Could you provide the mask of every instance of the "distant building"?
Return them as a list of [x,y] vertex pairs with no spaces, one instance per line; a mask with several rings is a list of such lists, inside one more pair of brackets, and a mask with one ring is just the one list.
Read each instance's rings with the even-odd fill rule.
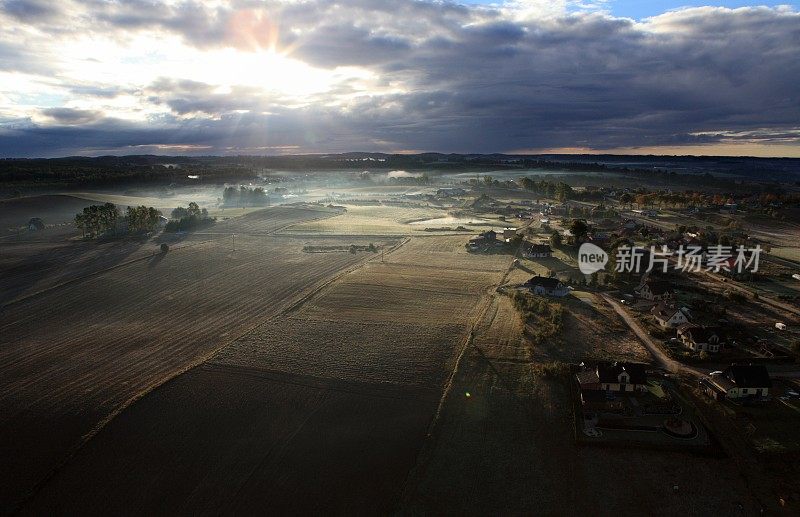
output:
[[705,327],[697,325],[684,325],[678,329],[677,333],[679,339],[686,348],[696,352],[701,352],[703,351],[713,353],[719,352],[721,346],[724,340],[724,335],[722,331],[719,327]]
[[523,247],[523,258],[547,258],[552,257],[553,252],[551,248],[548,244],[531,244]]
[[566,286],[556,278],[543,277],[539,276],[535,276],[528,280],[524,285],[524,286],[528,288],[535,294],[556,297],[561,297],[566,296],[569,292],[568,286]]
[[688,312],[687,308],[679,308],[674,305],[662,302],[652,307],[651,312],[658,324],[663,328],[677,328],[689,323]]
[[443,198],[452,197],[463,196],[467,194],[466,190],[461,188],[451,187],[446,187],[444,188],[439,188],[436,193],[436,197]]
[[674,295],[674,290],[670,282],[662,280],[656,280],[648,279],[634,291],[642,298],[651,301],[657,301],[671,299]]
[[767,397],[772,384],[767,369],[762,365],[741,365],[733,364],[722,372],[702,380],[700,385],[707,394],[719,400],[724,398],[737,399],[754,399]]

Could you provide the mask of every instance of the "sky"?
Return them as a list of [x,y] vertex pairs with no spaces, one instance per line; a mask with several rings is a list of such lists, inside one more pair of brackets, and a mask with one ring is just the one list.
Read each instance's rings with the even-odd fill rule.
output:
[[364,151],[387,152],[621,153],[781,156],[800,157],[800,9],[798,2],[770,3],[613,0],[511,0],[492,2],[417,0],[123,0],[0,0],[0,157],[41,157],[112,154],[259,155]]

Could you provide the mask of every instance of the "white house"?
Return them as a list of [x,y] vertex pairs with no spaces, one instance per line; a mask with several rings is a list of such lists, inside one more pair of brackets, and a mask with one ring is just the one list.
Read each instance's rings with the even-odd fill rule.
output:
[[547,244],[531,244],[524,247],[523,250],[523,257],[528,258],[547,258],[552,256],[552,251],[551,247]]
[[566,286],[556,278],[552,278],[536,276],[528,280],[524,285],[531,290],[534,294],[541,295],[545,295],[555,297],[561,297],[566,296],[569,292],[568,286]]
[[591,390],[622,392],[628,392],[643,391],[647,389],[646,365],[637,363],[615,362],[611,363],[603,362],[597,364],[594,368],[586,367],[575,375],[582,391]]
[[658,301],[670,299],[674,296],[674,290],[672,286],[669,282],[662,280],[654,280],[648,279],[634,291],[642,298],[651,301]]
[[715,353],[719,351],[722,344],[724,335],[721,329],[717,327],[704,327],[697,325],[685,325],[677,329],[678,337],[685,347],[696,352],[706,352]]
[[701,384],[709,392],[713,392],[717,399],[724,398],[738,399],[749,398],[758,398],[767,397],[772,384],[767,370],[764,365],[741,365],[733,364],[720,373],[713,374]]
[[663,328],[677,328],[689,323],[688,309],[684,307],[680,308],[663,302],[652,307],[651,312],[658,324]]

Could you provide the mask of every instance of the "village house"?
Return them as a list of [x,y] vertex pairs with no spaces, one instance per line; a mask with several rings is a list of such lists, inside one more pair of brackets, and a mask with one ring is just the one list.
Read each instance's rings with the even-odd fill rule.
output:
[[516,236],[517,228],[507,227],[503,229],[503,241],[508,242]]
[[672,304],[662,302],[652,307],[651,312],[658,324],[663,328],[677,328],[689,323],[688,309],[684,307],[680,308]]
[[722,331],[719,327],[706,327],[688,324],[678,328],[677,334],[679,339],[686,348],[696,352],[704,352],[715,353],[719,351],[724,339],[724,335]]
[[764,365],[742,365],[732,364],[722,372],[714,373],[700,382],[700,386],[706,394],[718,400],[726,398],[742,400],[743,399],[762,399],[768,396],[772,384],[767,370]]
[[535,294],[556,297],[561,297],[566,296],[569,292],[569,288],[556,278],[543,277],[539,276],[535,276],[528,280],[524,285]]
[[469,240],[468,244],[468,248],[473,251],[478,250],[483,248],[492,247],[499,243],[497,239],[497,233],[492,230],[488,230]]
[[524,247],[523,252],[523,258],[547,258],[552,257],[552,251],[551,247],[547,244],[531,244]]
[[585,367],[575,375],[582,391],[629,392],[647,391],[647,382],[646,365],[638,363],[616,362],[601,362],[593,367]]
[[658,280],[648,279],[636,288],[635,292],[642,298],[651,301],[658,301],[670,299],[674,296],[674,290],[670,282],[663,280]]

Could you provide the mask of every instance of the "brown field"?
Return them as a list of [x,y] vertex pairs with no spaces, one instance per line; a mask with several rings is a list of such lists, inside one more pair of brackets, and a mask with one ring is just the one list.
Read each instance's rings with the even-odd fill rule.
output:
[[410,389],[211,365],[197,368],[168,383],[125,411],[93,440],[35,498],[23,514],[228,514],[291,513],[386,514],[397,499],[406,473],[412,466],[439,394]]
[[[193,311],[188,299],[171,308],[171,302],[193,297],[209,309],[195,312],[204,319],[185,322],[195,333],[174,356],[191,353],[201,365],[149,393],[114,419],[80,450],[24,508],[28,513],[68,513],[88,510],[158,512],[249,513],[269,506],[270,510],[295,512],[388,513],[399,499],[405,477],[415,461],[445,383],[485,294],[500,281],[502,268],[510,264],[511,256],[494,256],[485,270],[447,269],[448,259],[463,260],[461,247],[435,247],[420,253],[416,266],[405,248],[415,249],[415,239],[387,251],[384,264],[379,253],[299,253],[306,241],[285,235],[262,237],[256,218],[246,215],[235,222],[237,252],[225,249],[218,261],[207,256],[228,239],[199,244],[207,263],[204,284],[218,277],[213,288],[193,285],[189,279],[170,278],[168,285],[176,286],[170,300],[151,309],[151,314],[166,313],[149,328],[161,330],[157,343],[142,360],[144,369],[156,369],[148,360],[165,361],[163,348],[189,329],[169,329],[168,317]],[[136,326],[137,338],[120,331],[125,321],[111,331],[94,319],[105,337],[119,334],[121,339],[91,352],[100,358],[109,348],[125,349],[152,337],[145,325]],[[98,359],[89,364],[106,378],[141,392],[142,370],[122,372]],[[98,384],[93,374],[76,372],[72,363],[68,373],[84,379],[78,389]],[[251,324],[249,332],[231,329],[230,319],[246,319]],[[202,335],[205,327],[221,326],[225,337]],[[366,259],[371,261],[337,277],[337,272]],[[394,254],[402,251],[408,264],[393,263]],[[156,270],[169,268],[169,253]],[[131,357],[119,353],[120,364],[130,363]],[[358,237],[346,237],[341,242],[364,241]],[[59,356],[57,349],[45,352],[48,357]],[[90,473],[107,472],[100,481]],[[217,292],[233,276],[228,290]],[[267,249],[258,244],[268,241],[275,246]],[[42,407],[42,413],[53,413],[53,407]],[[337,278],[323,287],[323,278]],[[196,278],[198,263],[189,269]],[[109,398],[110,387],[99,389]],[[144,304],[140,298],[127,307]],[[78,319],[92,317],[79,311]],[[329,242],[315,237],[313,244]],[[114,317],[104,313],[103,323]],[[163,286],[167,279],[152,282]]]
[[386,262],[390,264],[424,266],[457,270],[482,271],[500,271],[506,269],[511,260],[511,255],[498,255],[478,253],[470,253],[464,248],[470,237],[469,235],[425,235],[416,237],[386,258]]
[[[0,353],[0,445],[5,462],[0,493],[4,508],[22,499],[104,421],[142,393],[208,357],[215,350],[283,310],[335,274],[373,255],[344,253],[319,255],[302,253],[302,241],[267,236],[268,228],[280,228],[294,217],[298,220],[320,214],[288,208],[276,208],[241,218],[243,230],[262,229],[263,236],[239,236],[233,252],[226,239],[210,241],[98,273],[6,307],[0,316],[0,333],[3,343]],[[239,230],[232,222],[228,230]]]
[[66,195],[43,195],[10,199],[0,201],[0,235],[16,233],[16,228],[26,226],[31,218],[40,217],[46,225],[58,224],[73,221],[76,213],[92,203],[77,197]]

